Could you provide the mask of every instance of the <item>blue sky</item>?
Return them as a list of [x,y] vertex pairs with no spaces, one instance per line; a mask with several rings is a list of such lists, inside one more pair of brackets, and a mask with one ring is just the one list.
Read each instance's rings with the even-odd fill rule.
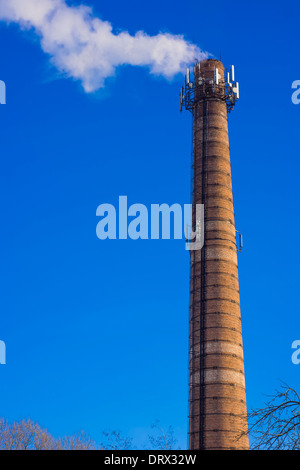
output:
[[[0,415],[11,420],[30,417],[58,436],[85,429],[95,440],[100,440],[102,429],[118,429],[135,438],[137,446],[141,446],[156,418],[165,426],[174,426],[181,448],[186,446],[188,398],[188,361],[189,257],[182,240],[99,241],[96,236],[96,207],[103,202],[117,204],[119,195],[128,195],[128,203],[190,203],[191,115],[178,113],[178,97],[182,76],[171,81],[150,75],[146,69],[129,66],[118,69],[115,77],[107,80],[105,89],[87,95],[79,82],[64,78],[52,67],[34,35],[0,23],[1,58],[0,77],[7,84],[7,106],[0,106],[1,160],[1,310],[0,337],[7,345],[7,366],[0,366]],[[298,39],[299,2],[237,2],[188,0],[184,3],[154,0],[150,3],[129,0],[125,2],[87,2],[101,18],[110,21],[117,30],[124,29],[132,34],[141,29],[153,36],[163,31],[180,35],[224,61],[225,65],[235,64],[242,97],[229,120],[236,225],[244,236],[244,250],[239,256],[239,267],[248,408],[260,406],[282,380],[300,390],[300,367],[291,363],[292,342],[300,338],[299,313],[299,251],[297,247],[299,227],[299,141],[300,107],[292,104],[292,82],[300,78]]]

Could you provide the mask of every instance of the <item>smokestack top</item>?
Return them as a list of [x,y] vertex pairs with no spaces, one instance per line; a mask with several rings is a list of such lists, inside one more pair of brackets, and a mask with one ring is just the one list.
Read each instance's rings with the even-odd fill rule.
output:
[[202,66],[202,64],[208,67],[212,67],[216,66],[217,67],[225,69],[223,64],[220,60],[216,59],[205,59],[198,62],[201,64]]
[[224,73],[225,69],[224,66],[221,61],[220,61],[216,59],[207,59],[199,62],[195,68],[196,73],[201,75],[207,79],[213,79],[214,77],[215,70],[218,69],[219,74],[223,77],[224,77]]
[[235,80],[235,70],[234,66],[231,66],[231,71],[225,70],[223,63],[219,60],[215,59],[206,59],[194,64],[192,71],[190,67],[188,67],[186,72],[185,83],[180,92],[180,111],[184,108],[192,112],[193,113],[197,103],[204,100],[213,99],[220,100],[226,102],[228,113],[233,109],[236,102],[239,98],[239,84]]

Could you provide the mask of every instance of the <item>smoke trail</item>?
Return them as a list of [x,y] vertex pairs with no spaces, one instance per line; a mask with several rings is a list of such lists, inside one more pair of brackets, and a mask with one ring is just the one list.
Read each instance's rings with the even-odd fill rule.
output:
[[0,0],[0,20],[19,24],[22,29],[32,30],[39,36],[42,49],[48,54],[53,65],[67,76],[81,81],[86,92],[92,92],[104,86],[104,82],[106,78],[114,75],[117,67],[123,65],[144,66],[150,68],[150,73],[163,76],[169,79],[178,73],[183,71],[186,65],[191,63],[195,59],[202,59],[208,56],[196,46],[186,41],[183,36],[161,33],[155,36],[150,36],[140,30],[133,37],[126,31],[115,34],[110,23],[95,17],[91,8],[83,5],[77,6],[68,6],[65,0]]

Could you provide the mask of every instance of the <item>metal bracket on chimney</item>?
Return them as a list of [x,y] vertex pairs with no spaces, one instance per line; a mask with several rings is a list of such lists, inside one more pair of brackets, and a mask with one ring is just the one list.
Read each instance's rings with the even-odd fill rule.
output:
[[241,252],[243,248],[243,237],[240,231],[238,230],[236,230],[237,235],[238,233],[238,237],[239,243],[237,249],[238,252]]

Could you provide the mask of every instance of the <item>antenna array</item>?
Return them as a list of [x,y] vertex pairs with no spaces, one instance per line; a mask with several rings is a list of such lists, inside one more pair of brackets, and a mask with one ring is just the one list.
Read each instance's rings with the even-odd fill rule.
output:
[[205,78],[201,71],[201,62],[198,62],[192,69],[188,68],[186,69],[185,83],[180,92],[180,112],[184,108],[194,113],[194,108],[197,103],[211,98],[215,99],[219,99],[226,102],[227,106],[227,111],[231,112],[239,98],[239,83],[235,79],[235,70],[234,66],[230,66],[230,70],[226,69],[223,77],[218,68],[214,67],[214,73],[212,78]]

